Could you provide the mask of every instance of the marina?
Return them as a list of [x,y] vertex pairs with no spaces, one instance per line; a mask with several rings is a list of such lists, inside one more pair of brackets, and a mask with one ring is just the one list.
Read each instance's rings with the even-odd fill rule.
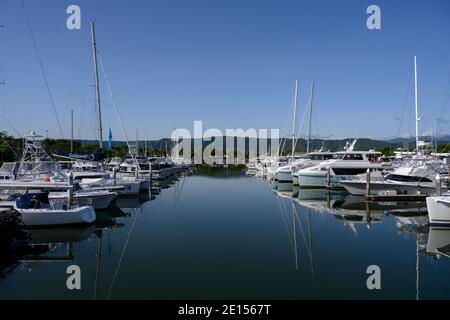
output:
[[107,3],[81,0],[75,4],[23,0],[0,3],[0,300],[171,300],[179,315],[215,316],[219,311],[204,301],[243,301],[221,315],[254,316],[257,310],[244,301],[268,301],[263,310],[269,316],[273,300],[450,300],[450,131],[447,108],[450,103],[450,6],[442,1],[412,2],[405,7],[389,2],[369,5],[356,1],[267,1],[263,2],[219,1],[138,1]]

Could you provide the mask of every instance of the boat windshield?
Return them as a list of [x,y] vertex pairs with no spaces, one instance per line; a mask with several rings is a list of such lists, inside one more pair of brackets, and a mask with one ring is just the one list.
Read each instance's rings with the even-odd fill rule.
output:
[[17,174],[19,176],[29,176],[50,175],[56,172],[60,172],[61,168],[59,163],[55,161],[41,161],[39,162],[21,162]]

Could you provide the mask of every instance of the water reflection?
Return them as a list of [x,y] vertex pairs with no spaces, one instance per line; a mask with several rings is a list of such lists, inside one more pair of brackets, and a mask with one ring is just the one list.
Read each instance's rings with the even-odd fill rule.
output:
[[[308,257],[311,274],[314,274],[313,250],[312,247],[312,237],[310,215],[309,209],[306,213],[306,220],[303,224],[299,216],[298,209],[298,205],[295,197],[296,193],[293,193],[286,188],[282,191],[276,189],[275,192],[283,221],[293,253],[295,269],[299,270],[299,237],[301,246],[304,247]],[[281,199],[288,199],[287,203]],[[281,184],[278,184],[279,187]]]
[[[343,192],[297,188],[281,184],[270,185],[267,181],[243,176],[217,177],[194,176],[175,180],[153,186],[160,194],[145,194],[138,198],[120,198],[113,207],[99,213],[97,222],[91,226],[81,228],[29,230],[31,243],[21,250],[0,257],[9,259],[1,263],[0,297],[46,298],[50,297],[102,299],[115,298],[195,299],[200,298],[287,298],[291,299],[312,298],[449,298],[448,284],[441,280],[449,277],[450,230],[428,227],[425,202],[366,202],[363,197],[355,197]],[[65,268],[71,264],[81,265],[85,281],[83,290],[77,293],[69,292],[65,287]],[[383,271],[383,290],[379,293],[369,292],[365,285],[367,277],[366,266],[379,263]],[[37,290],[48,283],[51,289]]]
[[[33,273],[50,264],[62,263],[63,265],[84,262],[86,255],[95,265],[92,282],[93,290],[90,297],[94,299],[109,297],[126,251],[135,223],[143,209],[144,204],[157,198],[161,193],[162,189],[176,188],[176,199],[180,198],[181,190],[179,181],[183,181],[184,177],[171,177],[167,181],[154,181],[149,192],[142,193],[137,197],[118,197],[115,202],[106,210],[100,210],[96,212],[97,218],[94,224],[79,226],[39,228],[24,229],[27,240],[25,245],[21,246],[16,245],[11,251],[1,250],[0,255],[0,282],[12,275],[17,268]],[[120,247],[121,254],[115,264],[115,274],[112,280],[108,280],[109,291],[105,295],[99,296],[100,291],[105,284],[101,285],[102,275],[102,265],[105,257],[112,258],[112,252],[111,237],[117,229],[123,229],[126,225],[126,221],[131,219],[131,226],[127,231],[127,235]]]

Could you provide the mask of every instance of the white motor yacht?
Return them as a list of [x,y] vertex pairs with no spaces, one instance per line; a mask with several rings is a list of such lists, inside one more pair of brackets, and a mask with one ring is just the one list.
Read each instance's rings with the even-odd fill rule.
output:
[[316,165],[326,160],[331,159],[334,153],[318,151],[309,153],[302,157],[296,159],[292,162],[284,166],[282,166],[276,170],[275,180],[282,182],[293,183],[294,185],[298,185],[298,177],[294,174],[301,169]]
[[382,170],[383,167],[379,158],[380,152],[374,151],[350,151],[336,152],[330,160],[324,161],[317,165],[299,170],[296,174],[298,181],[300,187],[327,187],[328,185],[327,176],[329,167],[330,178],[335,180],[342,178],[342,176],[354,176],[366,172],[367,169],[374,170]]

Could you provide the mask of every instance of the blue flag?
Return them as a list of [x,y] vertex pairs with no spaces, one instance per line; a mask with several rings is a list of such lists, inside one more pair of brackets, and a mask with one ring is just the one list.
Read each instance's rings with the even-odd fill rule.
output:
[[109,127],[108,142],[108,150],[111,150],[112,148],[112,135],[111,130]]

